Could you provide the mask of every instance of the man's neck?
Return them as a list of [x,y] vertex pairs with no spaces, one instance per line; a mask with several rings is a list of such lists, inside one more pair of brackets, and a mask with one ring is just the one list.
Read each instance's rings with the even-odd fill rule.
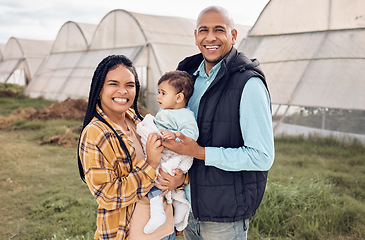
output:
[[208,77],[209,75],[209,73],[214,66],[216,65],[216,63],[214,64],[213,65],[208,63],[209,64],[207,64],[206,60],[204,64],[205,64],[205,71]]

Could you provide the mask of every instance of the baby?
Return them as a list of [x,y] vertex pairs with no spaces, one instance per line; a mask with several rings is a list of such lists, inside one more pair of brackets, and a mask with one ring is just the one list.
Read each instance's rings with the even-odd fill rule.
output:
[[[142,122],[137,125],[137,133],[141,136],[141,140],[144,148],[148,134],[155,132],[159,134],[162,132],[162,137],[168,139],[174,139],[179,141],[174,134],[178,131],[191,138],[197,140],[199,132],[194,113],[186,107],[188,101],[192,95],[194,84],[189,74],[182,71],[172,71],[164,74],[160,79],[158,83],[158,95],[157,99],[161,110],[154,116],[147,114]],[[156,187],[153,187],[148,194],[150,202],[150,219],[144,228],[145,234],[150,234],[165,222],[166,216],[163,207],[163,197],[161,197],[162,191]],[[190,203],[186,200],[184,190],[173,190],[165,196],[169,204],[172,203],[174,208],[174,219],[176,230],[181,231],[186,227],[190,208]],[[173,175],[172,170],[177,168],[186,173],[192,165],[193,159],[192,157],[175,153],[165,148],[162,153],[160,167],[171,175]]]

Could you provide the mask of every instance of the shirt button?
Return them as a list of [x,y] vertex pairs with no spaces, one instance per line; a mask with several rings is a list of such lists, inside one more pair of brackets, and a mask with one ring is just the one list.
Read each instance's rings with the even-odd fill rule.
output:
[[205,83],[205,84],[209,84],[210,81],[208,79]]

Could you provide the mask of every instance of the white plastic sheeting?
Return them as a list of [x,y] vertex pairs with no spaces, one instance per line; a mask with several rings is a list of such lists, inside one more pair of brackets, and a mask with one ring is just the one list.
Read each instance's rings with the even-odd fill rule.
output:
[[5,48],[5,44],[1,43],[0,44],[0,62],[4,60],[3,53]]
[[[178,62],[187,56],[198,53],[198,49],[195,45],[193,32],[196,24],[194,20],[176,17],[149,15],[130,12],[118,9],[108,13],[96,27],[83,25],[69,21],[63,25],[58,34],[50,54],[39,68],[33,79],[24,92],[32,97],[44,96],[49,99],[62,101],[68,97],[77,98],[87,98],[93,73],[98,63],[105,57],[111,54],[124,54],[133,61],[139,73],[143,73],[140,77],[146,99],[146,105],[153,113],[159,109],[156,100],[157,88],[156,84],[161,75],[168,71],[176,69]],[[241,41],[247,34],[249,27],[238,25],[239,37],[237,42]]]
[[27,39],[21,39],[12,37],[8,41],[4,49],[3,59],[0,63],[0,82],[13,83],[22,85],[26,85],[32,78],[38,68],[41,64],[43,60],[49,53],[52,45],[52,41],[31,40]]
[[67,21],[61,28],[58,33],[51,50],[52,53],[62,53],[78,51],[87,51],[97,25],[93,24],[77,23],[72,21]]
[[17,59],[8,59],[10,60],[5,60],[1,62],[0,63],[0,82],[3,83],[13,83],[21,85],[25,85],[25,81],[24,77],[22,78],[15,78],[15,79],[11,77],[13,72],[21,66],[21,63],[24,61]]
[[[25,89],[25,93],[31,97],[37,97],[42,96],[49,99],[62,101],[69,97],[80,96],[74,92],[76,91],[87,91],[90,84],[90,80],[94,69],[94,64],[85,71],[85,66],[80,63],[85,52],[88,51],[89,45],[97,25],[86,24],[69,21],[64,24],[59,31],[52,47],[51,52],[45,59],[37,71],[32,80]],[[80,75],[80,71],[82,71],[82,75],[81,79],[88,78],[87,84],[83,87],[75,88],[68,94],[64,92],[64,87],[73,82],[80,81],[80,79],[73,76]],[[90,61],[98,61],[99,59],[91,58]]]
[[89,93],[89,89],[93,73],[98,63],[106,56],[112,54],[124,54],[134,60],[140,49],[137,46],[136,48],[116,49],[109,49],[108,51],[72,52],[65,54],[51,54],[42,65],[34,79],[26,88],[26,93],[31,97],[37,97],[42,96],[48,99],[50,99],[62,101],[70,97],[73,98],[87,97]]
[[365,28],[365,16],[364,18],[365,1],[361,0],[322,0],[318,1],[314,0],[271,0],[261,13],[250,33],[251,36],[270,35],[275,35],[312,32],[333,30]]
[[271,0],[267,5],[239,49],[245,52],[248,56],[259,60],[266,75],[273,102],[275,104],[359,110],[365,110],[365,83],[364,79],[365,73],[365,16],[364,12],[365,6],[365,0],[324,0],[320,1],[284,0]]

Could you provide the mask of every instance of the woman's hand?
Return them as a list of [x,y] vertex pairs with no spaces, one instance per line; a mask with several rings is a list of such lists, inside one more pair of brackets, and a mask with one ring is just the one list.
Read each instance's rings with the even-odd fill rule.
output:
[[161,159],[161,152],[162,152],[164,148],[162,145],[162,141],[160,136],[159,136],[155,133],[151,133],[150,135],[149,133],[146,143],[146,153],[147,157],[146,161],[155,169],[159,166]]
[[164,192],[159,196],[163,196],[165,195],[170,191],[180,186],[184,183],[186,175],[179,169],[174,169],[172,172],[176,175],[172,176],[165,172],[160,168],[159,170],[159,174],[157,176],[157,181],[155,181],[155,186]]

